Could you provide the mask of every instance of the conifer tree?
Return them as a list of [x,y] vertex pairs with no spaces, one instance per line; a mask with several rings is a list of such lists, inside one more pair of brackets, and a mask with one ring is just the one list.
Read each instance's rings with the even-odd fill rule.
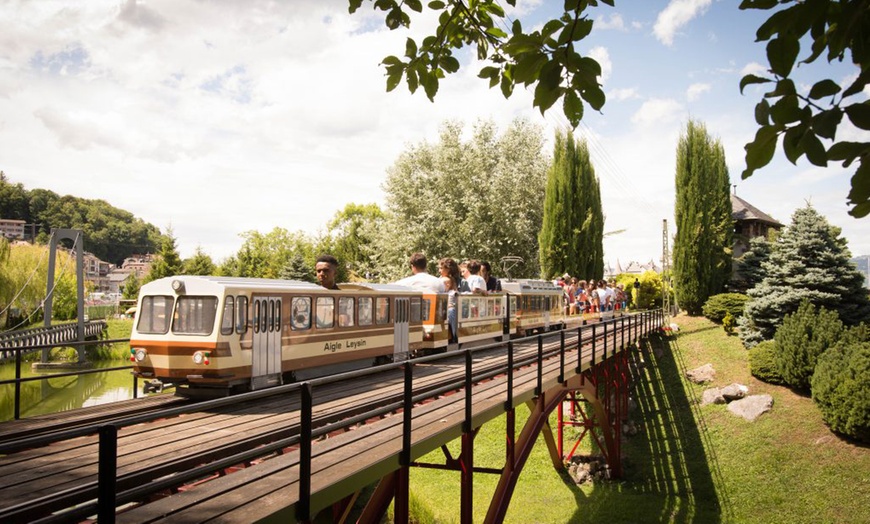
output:
[[768,261],[763,263],[765,277],[760,283],[748,291],[750,298],[740,323],[740,336],[746,346],[750,347],[765,339],[771,339],[785,316],[796,311],[801,301],[807,299],[816,306],[837,312],[844,324],[851,326],[867,319],[870,311],[866,290],[863,286],[863,276],[849,260],[852,256],[846,246],[846,239],[839,237],[840,229],[832,226],[808,204],[793,214],[791,223],[776,240]]
[[599,183],[592,167],[585,141],[576,141],[570,132],[566,135],[556,134],[553,162],[548,172],[542,227],[539,236],[539,244],[542,275],[545,279],[565,272],[581,278],[601,278],[603,274],[603,214],[601,206]]
[[762,264],[767,261],[771,253],[772,245],[764,236],[752,237],[749,242],[749,248],[737,261],[736,273],[731,283],[731,289],[734,291],[744,292],[754,287],[763,280],[765,273]]
[[722,291],[730,278],[733,223],[731,212],[728,172],[723,147],[720,142],[711,138],[702,124],[690,121],[685,135],[680,138],[677,151],[676,186],[675,210],[677,229],[673,252],[673,267],[676,297],[679,305],[691,315],[700,314],[703,305],[709,297]]
[[162,238],[160,248],[155,261],[152,265],[146,278],[146,282],[169,276],[177,275],[182,273],[182,262],[177,250],[176,241],[172,228],[170,227]]

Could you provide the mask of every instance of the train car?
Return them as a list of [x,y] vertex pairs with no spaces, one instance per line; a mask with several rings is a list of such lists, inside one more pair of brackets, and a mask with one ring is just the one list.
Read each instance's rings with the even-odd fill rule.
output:
[[512,320],[512,331],[518,336],[525,336],[537,332],[541,332],[562,327],[564,323],[563,292],[562,288],[548,281],[528,279],[502,281],[502,289],[509,295]]
[[459,347],[467,347],[501,340],[504,333],[504,319],[507,312],[507,295],[500,293],[495,293],[484,295],[463,293],[458,295],[457,307],[458,327],[458,339]]
[[428,293],[424,292],[422,296],[421,316],[421,320],[423,328],[422,349],[423,353],[430,353],[443,351],[447,350],[450,336],[447,318],[448,293]]
[[263,388],[293,380],[297,371],[317,369],[327,370],[343,363],[403,359],[421,347],[423,335],[421,320],[422,299],[420,293],[403,286],[340,284],[340,290],[330,290],[307,282],[226,277],[176,276],[157,280],[141,286],[138,304],[138,314],[131,336],[131,357],[136,375],[149,380],[148,390],[155,391],[170,383],[179,386],[178,394],[210,396]]

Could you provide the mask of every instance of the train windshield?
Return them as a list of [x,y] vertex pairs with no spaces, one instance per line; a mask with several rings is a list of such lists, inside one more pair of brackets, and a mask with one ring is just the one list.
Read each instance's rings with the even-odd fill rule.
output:
[[141,308],[138,312],[137,330],[141,333],[156,334],[164,334],[168,332],[173,302],[173,297],[169,296],[145,296],[142,300]]
[[172,326],[172,332],[178,334],[209,335],[213,331],[216,317],[218,300],[216,296],[182,296],[178,298]]

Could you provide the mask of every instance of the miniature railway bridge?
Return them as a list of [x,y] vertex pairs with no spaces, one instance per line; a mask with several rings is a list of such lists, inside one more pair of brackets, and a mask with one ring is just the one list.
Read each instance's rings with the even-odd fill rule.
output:
[[[50,348],[87,340],[94,340],[104,337],[107,329],[107,324],[105,320],[96,320],[79,323],[73,322],[59,324],[22,330],[9,331],[0,333],[0,363],[15,359],[22,353],[12,348],[28,348],[30,352],[41,350],[45,352]],[[47,361],[47,354],[43,356],[43,361]]]
[[[359,522],[379,522],[392,500],[396,522],[409,521],[409,469],[416,466],[452,469],[461,476],[460,522],[467,523],[484,510],[472,508],[474,474],[496,473],[500,478],[484,522],[502,522],[520,473],[539,433],[543,433],[555,468],[563,467],[561,424],[556,439],[548,423],[548,415],[569,402],[573,410],[580,395],[593,409],[581,415],[586,434],[596,438],[615,476],[620,475],[620,426],[626,412],[629,387],[628,355],[633,345],[662,326],[664,314],[659,310],[637,313],[579,327],[471,349],[451,352],[205,402],[168,401],[164,395],[80,410],[0,424],[0,522],[79,522],[96,517],[98,522],[309,522],[322,511],[331,511],[332,521],[343,522],[362,487],[378,484],[359,517]],[[482,424],[506,414],[505,465],[500,469],[478,468],[474,461],[474,439]],[[440,447],[446,454],[445,464],[424,464],[417,462],[425,454]],[[515,407],[526,402],[532,413],[517,433]],[[445,445],[460,437],[460,456],[452,458]]]

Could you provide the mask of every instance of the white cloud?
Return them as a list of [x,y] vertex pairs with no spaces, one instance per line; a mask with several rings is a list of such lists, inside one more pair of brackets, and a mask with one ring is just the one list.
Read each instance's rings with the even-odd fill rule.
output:
[[653,31],[657,39],[667,46],[673,45],[674,37],[677,32],[696,17],[701,15],[705,12],[712,2],[712,0],[671,0],[667,7],[660,12],[654,25]]
[[697,100],[704,93],[710,91],[712,86],[707,83],[694,83],[689,86],[686,92],[686,96],[688,101],[692,102]]
[[673,124],[681,119],[683,112],[683,106],[675,100],[671,99],[651,99],[644,102],[641,107],[631,118],[632,123],[642,128],[660,127],[664,125]]
[[614,89],[607,92],[607,97],[608,101],[620,101],[641,98],[637,88],[633,87],[629,88]]
[[594,29],[599,30],[611,30],[626,31],[627,29],[621,14],[615,13],[608,16],[601,16],[595,19],[594,25]]
[[762,75],[766,74],[768,69],[767,67],[759,63],[756,62],[752,62],[745,65],[740,71],[741,77],[749,74]]

